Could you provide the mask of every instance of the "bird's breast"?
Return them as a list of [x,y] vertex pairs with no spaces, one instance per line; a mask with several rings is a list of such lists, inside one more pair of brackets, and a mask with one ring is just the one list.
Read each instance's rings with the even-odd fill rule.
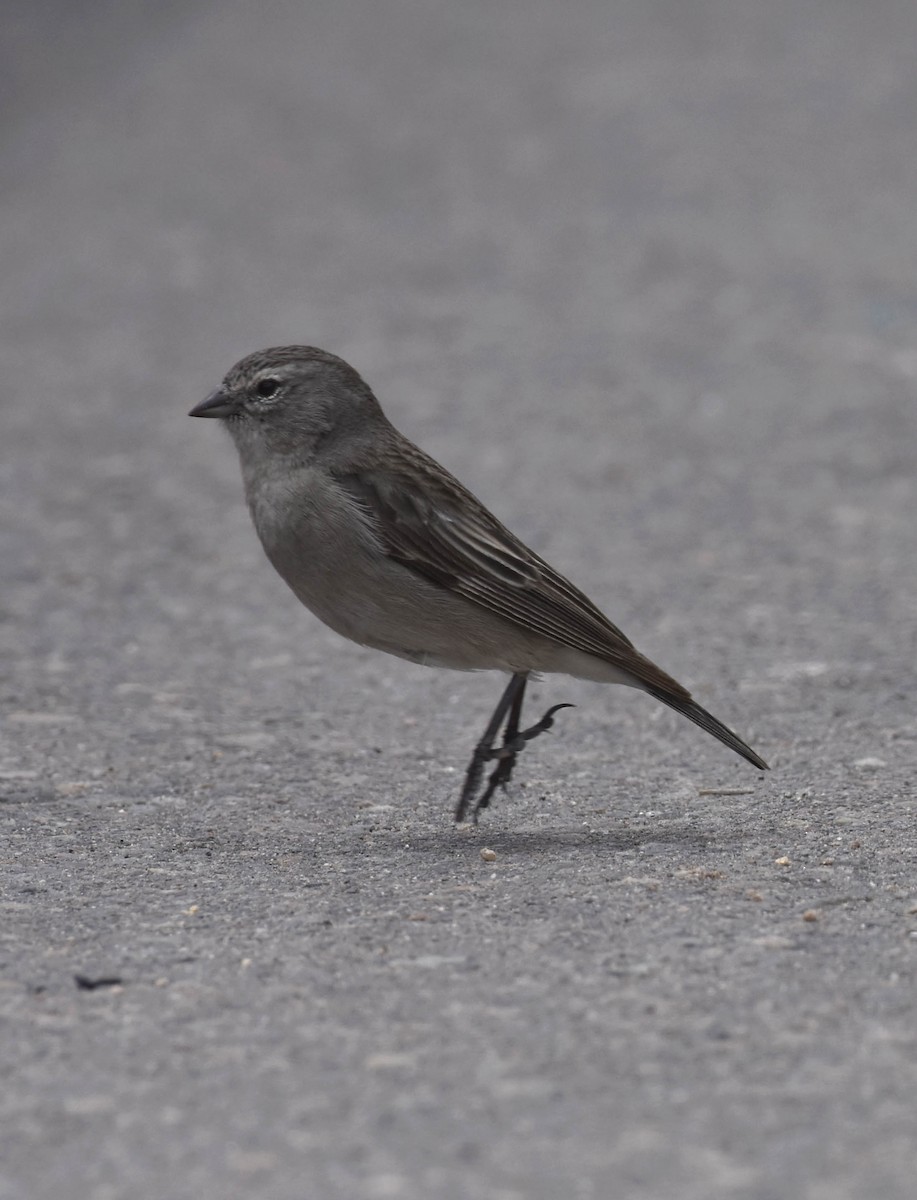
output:
[[272,564],[304,605],[335,631],[353,641],[422,663],[461,669],[529,669],[529,640],[499,617],[444,588],[389,557],[377,534],[370,513],[328,475],[306,468],[272,477],[261,474],[245,489],[256,531]]

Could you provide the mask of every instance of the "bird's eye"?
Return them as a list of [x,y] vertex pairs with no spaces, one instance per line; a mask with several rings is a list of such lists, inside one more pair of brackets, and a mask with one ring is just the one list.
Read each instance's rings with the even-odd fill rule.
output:
[[268,377],[260,380],[256,385],[255,390],[258,396],[265,399],[273,398],[278,392],[280,388],[280,381],[272,377]]

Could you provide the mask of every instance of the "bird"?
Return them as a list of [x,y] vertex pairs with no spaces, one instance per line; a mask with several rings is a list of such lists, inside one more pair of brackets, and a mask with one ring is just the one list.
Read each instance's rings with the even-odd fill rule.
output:
[[221,419],[238,451],[247,505],[266,556],[300,601],[333,630],[352,641],[424,665],[463,670],[497,670],[510,676],[482,736],[476,742],[454,812],[455,823],[476,822],[499,788],[505,791],[524,746],[553,727],[558,712],[573,705],[555,703],[535,724],[522,728],[525,687],[532,677],[555,673],[638,688],[676,710],[763,772],[769,764],[739,736],[695,701],[688,690],[643,654],[589,598],[509,530],[448,471],[396,429],[359,373],[340,357],[316,347],[293,345],[264,349],[245,356],[227,373],[219,387],[191,410],[190,417]]

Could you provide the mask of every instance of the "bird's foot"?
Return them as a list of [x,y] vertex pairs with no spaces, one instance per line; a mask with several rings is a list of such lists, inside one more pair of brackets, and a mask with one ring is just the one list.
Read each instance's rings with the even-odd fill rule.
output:
[[[460,823],[470,807],[472,823],[477,824],[480,811],[487,808],[498,786],[505,790],[512,776],[517,756],[527,743],[541,734],[550,730],[554,723],[554,714],[561,709],[575,706],[566,702],[551,707],[537,723],[523,731],[507,731],[503,744],[497,748],[480,743],[476,748],[467,772],[464,787],[456,809],[455,820]],[[490,775],[485,790],[477,802],[472,803],[483,776],[485,763],[494,759],[498,762]]]
[[561,703],[551,707],[539,721],[527,729],[508,736],[501,747],[490,750],[487,755],[487,759],[497,759],[514,761],[516,755],[524,748],[525,743],[550,730],[554,724],[554,713],[562,709],[576,706],[568,703]]

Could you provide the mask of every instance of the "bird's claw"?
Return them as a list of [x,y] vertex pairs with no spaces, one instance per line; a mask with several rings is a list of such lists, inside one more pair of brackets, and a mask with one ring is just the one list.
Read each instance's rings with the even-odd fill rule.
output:
[[[568,702],[551,706],[538,722],[505,741],[503,745],[497,748],[490,748],[484,751],[480,746],[475,755],[477,769],[475,787],[482,773],[483,762],[496,760],[496,765],[489,778],[484,792],[471,809],[471,821],[477,825],[479,813],[488,806],[498,786],[505,792],[513,772],[517,755],[525,746],[528,741],[551,729],[554,723],[554,714],[561,709],[576,707]],[[464,815],[464,805],[461,810]]]

